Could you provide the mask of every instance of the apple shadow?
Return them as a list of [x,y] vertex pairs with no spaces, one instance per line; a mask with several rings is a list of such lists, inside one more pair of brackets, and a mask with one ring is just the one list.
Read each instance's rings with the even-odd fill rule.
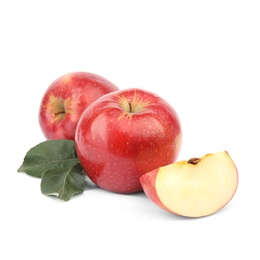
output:
[[[118,192],[118,195],[123,196],[130,197],[137,201],[135,208],[140,214],[145,216],[149,216],[154,219],[163,219],[169,221],[198,221],[204,218],[208,218],[212,217],[216,215],[222,214],[228,211],[229,211],[231,207],[233,206],[228,204],[218,211],[212,214],[207,216],[195,217],[190,217],[178,215],[170,212],[162,208],[161,208],[149,199],[146,194],[142,191],[134,193],[127,194],[119,193]],[[87,177],[86,176],[85,183],[85,188],[84,192],[86,192],[90,190],[99,190],[102,192],[108,193],[112,195],[117,194],[113,192],[100,188]]]
[[85,181],[85,185],[84,183],[85,189],[84,187],[84,192],[88,190],[99,189],[101,189],[86,176]]

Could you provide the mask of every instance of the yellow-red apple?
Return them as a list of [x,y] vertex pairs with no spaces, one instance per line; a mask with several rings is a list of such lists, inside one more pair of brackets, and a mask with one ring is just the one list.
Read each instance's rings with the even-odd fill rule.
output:
[[153,170],[141,176],[140,181],[144,191],[149,198],[156,204],[167,211],[180,215],[188,217],[200,217],[212,214],[224,207],[232,198],[237,190],[238,182],[238,173],[237,168],[227,151],[222,152],[212,153],[199,158],[192,158],[187,161],[179,161]]
[[118,90],[117,86],[101,76],[87,72],[73,72],[64,75],[56,79],[47,89],[42,98],[39,111],[39,123],[44,135],[45,135],[46,139],[65,139],[74,140],[76,127],[79,119],[83,111],[94,101],[105,94]]

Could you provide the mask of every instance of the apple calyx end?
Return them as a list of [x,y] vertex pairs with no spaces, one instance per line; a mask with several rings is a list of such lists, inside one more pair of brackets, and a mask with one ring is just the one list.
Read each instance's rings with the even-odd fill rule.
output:
[[193,157],[189,159],[188,162],[190,164],[196,165],[197,164],[201,161],[201,159],[196,157]]
[[50,95],[49,100],[49,101],[46,106],[46,108],[52,116],[54,121],[60,120],[64,118],[66,114],[70,112],[68,109],[70,102],[70,98],[65,99],[65,100],[60,97],[57,97],[53,95]]

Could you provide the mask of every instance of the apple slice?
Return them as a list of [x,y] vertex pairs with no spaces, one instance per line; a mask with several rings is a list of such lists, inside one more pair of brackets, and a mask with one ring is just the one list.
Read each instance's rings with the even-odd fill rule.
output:
[[155,204],[168,211],[176,214],[188,217],[200,217],[212,214],[224,207],[232,198],[237,190],[238,182],[238,172],[236,166],[227,151],[212,153],[199,158],[192,158],[187,161],[179,161],[156,169],[145,174],[140,177],[140,182],[145,193]]

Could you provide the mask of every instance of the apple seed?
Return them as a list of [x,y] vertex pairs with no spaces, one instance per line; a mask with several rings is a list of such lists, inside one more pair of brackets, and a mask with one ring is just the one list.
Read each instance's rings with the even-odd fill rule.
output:
[[197,165],[196,164],[202,159],[194,157],[192,159],[191,157],[188,161],[189,164]]

